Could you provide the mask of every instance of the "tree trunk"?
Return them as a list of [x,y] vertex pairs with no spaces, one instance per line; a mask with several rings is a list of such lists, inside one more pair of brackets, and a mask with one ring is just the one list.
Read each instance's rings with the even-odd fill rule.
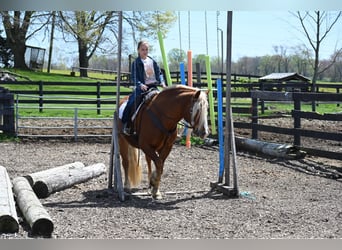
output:
[[78,44],[79,48],[79,57],[80,75],[82,77],[88,77],[87,70],[87,69],[89,66],[89,59],[87,55],[87,48],[86,44],[83,43],[82,40],[79,39]]
[[23,43],[21,42],[13,44],[10,45],[12,45],[11,48],[13,52],[14,56],[14,68],[28,70],[29,68],[25,61],[25,55],[26,49],[25,40]]
[[16,200],[20,209],[31,228],[33,234],[36,234],[50,236],[53,230],[54,225],[49,215],[42,205],[32,189],[27,179],[23,177],[18,177],[13,180],[13,190],[16,196]]
[[12,191],[12,184],[8,175],[6,168],[2,166],[0,166],[0,233],[13,233],[18,232],[19,228],[19,225],[16,211],[14,199]]

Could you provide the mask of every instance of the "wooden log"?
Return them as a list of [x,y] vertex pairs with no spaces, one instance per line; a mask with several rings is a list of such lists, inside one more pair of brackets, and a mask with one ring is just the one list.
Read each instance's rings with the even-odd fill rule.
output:
[[49,215],[42,205],[32,189],[31,185],[25,177],[16,177],[13,181],[13,189],[16,199],[18,205],[25,219],[30,226],[33,234],[36,234],[50,236],[53,231],[54,226],[52,221]]
[[[71,169],[82,168],[86,167],[85,166],[82,162],[74,162],[68,164],[48,169],[37,172],[24,176],[29,182],[34,191],[35,191],[34,185],[38,182],[40,182],[48,178],[52,178],[58,173],[64,173],[67,175]],[[38,194],[35,192],[38,197],[40,198],[44,198],[48,196],[49,192],[48,188],[47,187],[45,191],[39,191],[43,194]],[[53,190],[49,191],[52,192],[52,191]]]
[[236,142],[236,146],[240,149],[241,149],[258,153],[261,153],[269,156],[287,159],[301,159],[305,157],[306,153],[293,145],[287,144],[282,144],[267,142],[251,139],[240,137],[235,137]]
[[69,171],[69,169],[79,168],[83,168],[86,166],[81,162],[74,162],[68,164],[52,168],[44,170],[37,172],[24,176],[26,178],[27,178],[31,186],[33,187],[34,183],[47,176],[52,176],[59,172]]
[[27,176],[27,178],[32,180],[32,187],[34,191],[39,198],[46,198],[51,194],[55,192],[63,190],[72,186],[76,184],[84,182],[92,178],[98,177],[106,172],[105,164],[101,163],[97,163],[89,166],[84,167],[76,166],[72,164],[68,167],[58,167],[47,170],[34,173]]
[[5,167],[1,166],[0,167],[0,233],[13,233],[18,232],[19,228],[17,213],[16,211],[14,198],[12,190],[12,184],[10,180],[9,176]]

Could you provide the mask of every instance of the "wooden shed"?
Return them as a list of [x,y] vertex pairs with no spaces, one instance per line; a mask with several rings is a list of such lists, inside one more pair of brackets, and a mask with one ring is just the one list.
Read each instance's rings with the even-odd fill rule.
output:
[[[290,92],[298,91],[305,92],[309,90],[310,84],[310,80],[309,78],[297,73],[293,72],[291,73],[272,73],[268,75],[259,78],[259,82],[264,83],[264,90],[279,90],[285,87],[285,91],[292,91]],[[281,84],[286,84],[286,86],[284,87],[278,85]]]

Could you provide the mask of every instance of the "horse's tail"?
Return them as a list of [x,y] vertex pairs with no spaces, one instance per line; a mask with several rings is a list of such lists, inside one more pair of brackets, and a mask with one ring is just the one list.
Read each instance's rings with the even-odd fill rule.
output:
[[140,157],[138,149],[130,145],[128,145],[127,158],[128,156],[128,179],[129,177],[131,187],[135,187],[139,185],[141,181],[142,172],[142,168],[140,164]]

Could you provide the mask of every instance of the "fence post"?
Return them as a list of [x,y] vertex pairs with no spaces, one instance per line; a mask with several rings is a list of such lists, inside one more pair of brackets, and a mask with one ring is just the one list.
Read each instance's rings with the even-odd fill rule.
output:
[[101,86],[101,82],[97,82],[97,114],[100,115],[101,113],[101,91],[100,93]]
[[43,82],[41,81],[39,81],[39,112],[43,112]]
[[77,142],[78,132],[78,108],[75,108],[74,111],[74,136],[75,142]]
[[[294,127],[295,131],[294,136],[294,145],[296,146],[300,146],[301,142],[300,136],[300,132],[299,130],[301,127],[301,119],[299,114],[298,116],[295,112],[294,114]],[[301,109],[301,103],[299,97],[298,99],[295,95],[293,96],[294,100],[294,110],[296,111],[300,111]]]
[[0,130],[11,135],[15,135],[15,126],[14,107],[14,95],[7,90],[7,89],[0,87]]
[[[261,113],[264,114],[265,110],[265,102],[262,98],[261,103]],[[264,88],[264,83],[262,82],[260,82],[260,87],[259,87],[261,91],[264,91],[265,87]]]
[[[337,86],[336,91],[337,94],[340,93],[340,88],[338,87]],[[337,107],[341,106],[340,105],[339,101],[337,104]]]
[[258,98],[252,98],[252,139],[257,139],[258,137],[258,130],[256,126],[258,123]]
[[197,84],[201,84],[201,72],[200,63],[196,63],[196,74]]
[[15,106],[15,135],[18,136],[19,128],[19,96],[17,93],[16,97]]

